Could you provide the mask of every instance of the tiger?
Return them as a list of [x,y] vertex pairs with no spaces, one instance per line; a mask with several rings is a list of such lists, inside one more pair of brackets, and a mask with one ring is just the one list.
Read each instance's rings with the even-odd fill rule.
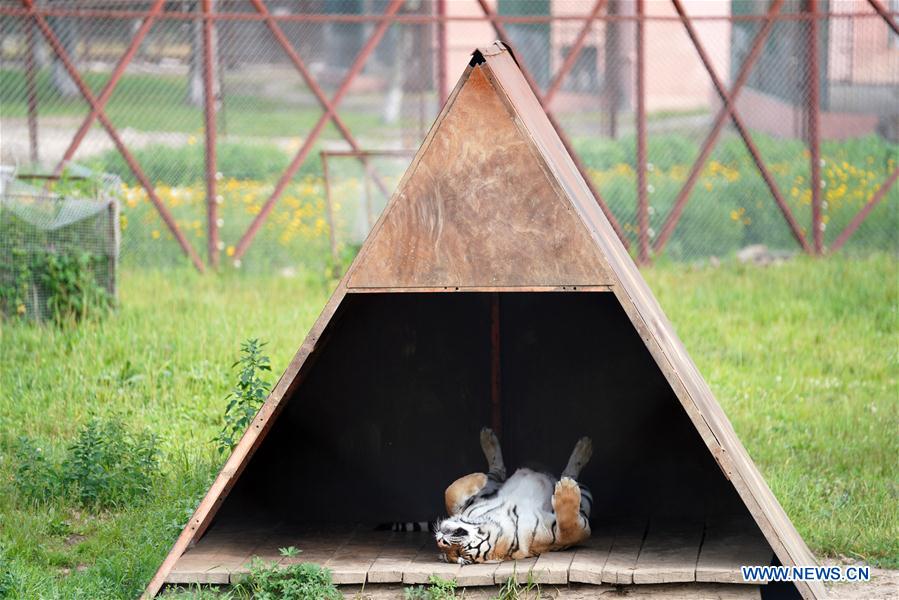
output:
[[507,479],[499,440],[491,429],[483,428],[480,434],[480,443],[488,464],[488,473],[473,473],[457,479],[446,489],[444,497],[449,517],[438,521],[434,525],[436,544],[443,561],[462,565],[529,558],[551,551],[562,550],[586,541],[591,533],[589,520],[593,500],[590,491],[575,480],[592,455],[592,440],[585,436],[577,442],[560,479],[556,480],[552,475],[520,467]]

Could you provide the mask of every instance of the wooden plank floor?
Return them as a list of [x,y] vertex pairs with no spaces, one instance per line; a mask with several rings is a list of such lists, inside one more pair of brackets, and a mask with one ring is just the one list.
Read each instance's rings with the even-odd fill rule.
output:
[[[461,566],[440,561],[431,535],[425,532],[410,533],[377,532],[366,526],[329,526],[254,528],[214,527],[176,563],[166,582],[174,584],[206,583],[231,584],[248,572],[253,558],[285,565],[301,562],[314,562],[330,569],[335,582],[343,585],[371,583],[425,584],[431,575],[455,580],[462,586],[483,586],[503,584],[511,577],[522,583],[529,579],[546,584],[600,584],[742,583],[740,565],[770,564],[772,552],[756,527],[748,520],[713,519],[707,523],[670,520],[623,520],[596,526],[590,540],[578,547],[525,560]],[[283,557],[278,549],[292,546],[300,551],[297,556]]]

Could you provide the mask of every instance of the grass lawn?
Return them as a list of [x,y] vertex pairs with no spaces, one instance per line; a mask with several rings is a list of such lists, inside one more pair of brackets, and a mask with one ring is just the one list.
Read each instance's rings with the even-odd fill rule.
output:
[[[105,109],[106,114],[116,126],[141,131],[168,131],[202,135],[204,120],[203,106],[191,106],[186,102],[188,81],[185,76],[169,75],[126,74],[122,76]],[[324,111],[317,105],[301,105],[294,101],[244,93],[228,93],[218,119],[219,131],[230,135],[270,137],[283,136],[305,137]],[[76,117],[79,124],[87,114],[88,106],[82,97],[62,98],[53,90],[49,69],[41,69],[36,77],[40,117]],[[24,72],[17,70],[0,70],[0,103],[5,117],[27,117]],[[368,131],[382,126],[377,112],[348,109],[344,107],[340,115],[351,131]],[[110,76],[106,73],[88,72],[84,74],[85,81],[97,96]],[[330,124],[323,134],[336,139],[340,134]],[[305,89],[297,74],[293,88],[299,91]],[[287,81],[294,82],[292,74]]]
[[[20,598],[133,598],[142,590],[221,463],[210,440],[218,432],[240,341],[254,336],[267,340],[275,374],[280,374],[328,297],[329,284],[312,278],[226,273],[220,276],[200,276],[188,271],[151,272],[132,270],[121,274],[121,308],[110,317],[64,330],[3,321],[0,374],[0,586]],[[646,270],[646,276],[771,487],[813,550],[820,554],[857,556],[883,566],[899,566],[897,394],[897,261],[890,256],[866,258],[798,259],[781,267],[759,268],[728,264],[715,269],[663,264]],[[162,474],[144,503],[95,515],[63,497],[35,506],[20,496],[12,482],[12,450],[19,436],[30,435],[47,454],[61,453],[92,414],[118,413],[132,426],[150,428],[162,438]]]

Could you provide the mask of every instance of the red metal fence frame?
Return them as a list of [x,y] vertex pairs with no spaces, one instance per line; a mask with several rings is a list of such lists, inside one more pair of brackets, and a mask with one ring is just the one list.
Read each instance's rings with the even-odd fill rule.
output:
[[135,176],[147,193],[151,201],[187,256],[199,271],[204,271],[204,264],[192,246],[180,230],[171,214],[156,194],[155,190],[126,146],[96,98],[81,76],[61,42],[47,22],[43,13],[35,8],[33,0],[21,0],[28,15],[31,16],[82,95],[85,99]]
[[[484,15],[446,15],[446,0],[435,0],[434,14],[398,14],[405,0],[391,0],[383,14],[271,14],[263,0],[250,0],[256,13],[214,12],[212,0],[202,0],[199,13],[166,12],[164,0],[155,0],[147,10],[36,7],[33,0],[21,0],[23,8],[0,6],[0,15],[25,17],[27,43],[26,76],[32,159],[37,159],[37,97],[35,92],[32,25],[37,26],[91,108],[56,168],[57,175],[73,156],[96,119],[100,122],[187,257],[202,272],[205,264],[185,237],[104,111],[106,104],[153,24],[160,20],[202,20],[207,211],[208,263],[214,268],[219,265],[218,200],[216,189],[216,104],[214,80],[215,23],[221,21],[263,21],[324,111],[277,183],[274,190],[235,247],[234,261],[242,258],[288,184],[308,156],[328,122],[332,122],[351,149],[348,154],[362,161],[368,174],[384,194],[389,192],[368,162],[369,153],[364,152],[340,116],[337,108],[392,23],[437,24],[437,93],[442,104],[448,96],[446,23],[456,21],[488,21],[500,39],[509,40],[505,24],[520,23],[578,22],[582,24],[569,52],[543,93],[524,64],[519,65],[600,206],[626,247],[629,240],[600,194],[552,112],[551,104],[575,63],[595,22],[636,22],[637,220],[637,262],[648,263],[654,254],[661,253],[675,229],[696,182],[727,120],[732,121],[795,238],[806,253],[820,255],[840,249],[897,181],[899,168],[895,169],[829,248],[824,247],[820,190],[820,108],[817,59],[818,19],[829,18],[872,17],[871,12],[819,13],[816,0],[807,0],[801,13],[780,14],[783,0],[774,0],[764,15],[688,16],[679,0],[671,0],[678,16],[644,14],[642,0],[638,0],[636,14],[611,14],[605,11],[607,0],[597,0],[585,15],[510,16],[497,14],[487,0],[475,0]],[[656,239],[650,244],[649,210],[645,173],[647,164],[644,63],[644,25],[648,22],[678,22],[683,25],[723,103],[682,188]],[[812,197],[811,244],[794,217],[736,109],[735,102],[776,21],[806,21],[810,23],[807,46],[808,138],[810,157]],[[98,97],[93,95],[45,17],[142,19],[141,25]],[[282,22],[372,23],[377,24],[332,97],[328,98],[280,27]],[[693,26],[696,21],[760,22],[762,24],[731,90],[725,88]],[[868,4],[898,36],[897,13],[889,12],[880,0],[868,0]]]

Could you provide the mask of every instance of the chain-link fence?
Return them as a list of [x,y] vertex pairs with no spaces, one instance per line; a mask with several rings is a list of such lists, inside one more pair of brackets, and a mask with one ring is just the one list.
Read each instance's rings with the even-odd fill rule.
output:
[[81,174],[66,172],[63,177],[52,179],[40,176],[20,176],[4,168],[0,173],[0,314],[28,318],[38,321],[78,319],[89,311],[115,302],[119,233],[118,201],[114,192],[121,182],[115,180],[85,177]]
[[[327,269],[352,251],[370,220],[356,218],[381,207],[410,159],[364,156],[365,152],[417,148],[473,48],[499,38],[509,41],[602,201],[608,205],[635,257],[692,260],[729,256],[760,243],[777,253],[899,251],[899,186],[895,185],[899,148],[899,16],[885,0],[749,1],[499,0],[288,0],[0,1],[0,126],[2,163],[26,171],[55,172],[71,161],[122,178],[122,260],[129,265],[181,264],[188,248],[197,264],[219,260],[244,268]],[[321,151],[351,153],[331,160],[325,181]]]

